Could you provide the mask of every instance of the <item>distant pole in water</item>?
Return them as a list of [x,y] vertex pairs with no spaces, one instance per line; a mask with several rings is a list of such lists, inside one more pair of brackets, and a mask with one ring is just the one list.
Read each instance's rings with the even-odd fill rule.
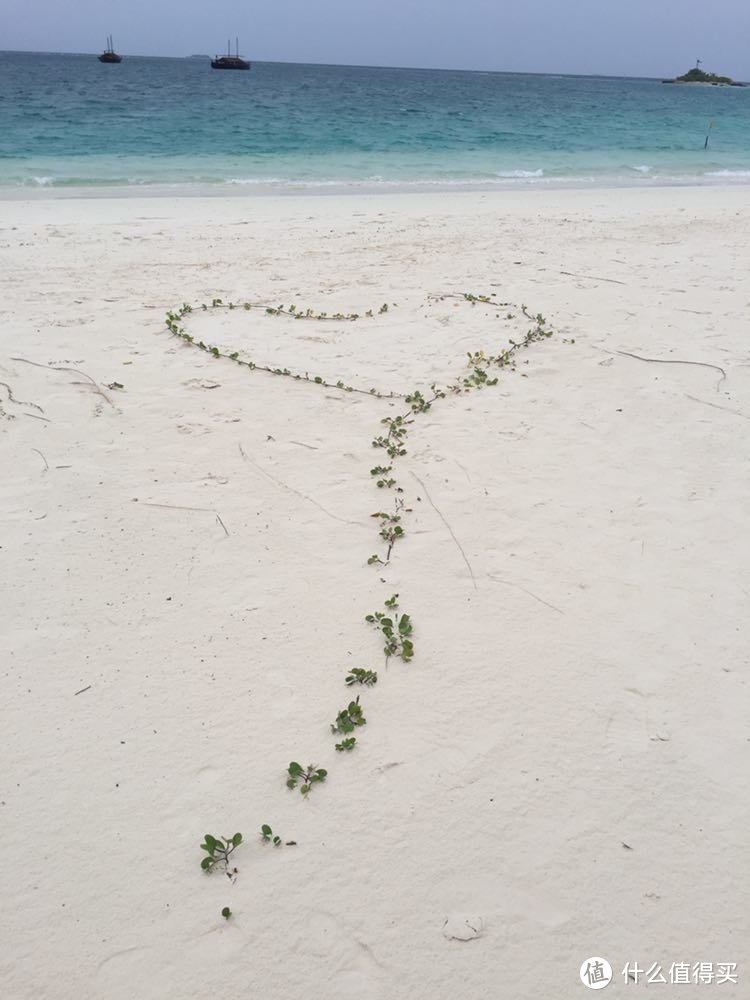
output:
[[709,139],[710,130],[713,126],[713,122],[709,121],[707,127],[709,131],[707,133],[704,145],[704,150],[708,149]]

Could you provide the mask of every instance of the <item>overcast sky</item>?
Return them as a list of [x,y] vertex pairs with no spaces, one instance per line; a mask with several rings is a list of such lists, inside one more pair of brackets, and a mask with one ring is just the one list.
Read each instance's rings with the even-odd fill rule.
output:
[[241,53],[254,60],[544,72],[661,76],[683,72],[701,58],[704,68],[746,80],[750,79],[750,0],[538,0],[452,0],[257,0],[253,3],[229,0],[0,0],[0,48],[42,51],[93,52],[103,49],[107,33],[113,33],[116,49],[125,54],[181,56],[222,50],[228,36],[240,35]]

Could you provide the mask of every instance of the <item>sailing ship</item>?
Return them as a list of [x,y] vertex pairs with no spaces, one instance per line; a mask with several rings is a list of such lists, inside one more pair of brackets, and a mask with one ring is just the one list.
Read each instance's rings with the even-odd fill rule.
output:
[[103,63],[120,63],[122,60],[122,56],[118,54],[114,51],[112,36],[110,34],[107,38],[107,45],[104,51],[98,56],[98,60]]
[[236,50],[234,55],[231,54],[230,42],[228,40],[227,55],[217,56],[211,61],[211,67],[215,69],[246,70],[250,69],[250,62],[244,59],[239,56],[238,39],[236,39]]

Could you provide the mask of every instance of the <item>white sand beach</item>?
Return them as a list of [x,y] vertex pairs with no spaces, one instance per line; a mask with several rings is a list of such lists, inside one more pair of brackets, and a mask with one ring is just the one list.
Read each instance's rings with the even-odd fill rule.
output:
[[[747,187],[685,188],[326,196],[56,198],[0,201],[0,443],[2,447],[3,778],[0,811],[5,838],[0,976],[3,1000],[345,1000],[568,1000],[585,994],[578,968],[590,955],[608,958],[615,976],[607,997],[630,996],[623,968],[736,962],[738,982],[706,985],[706,996],[745,998],[750,990],[747,702],[750,216]],[[387,566],[366,564],[382,547],[374,514],[392,500],[369,473],[386,456],[370,442],[407,404],[250,370],[186,344],[166,331],[164,314],[186,302],[198,309],[183,321],[194,338],[262,364],[382,392],[428,391],[463,374],[468,352],[495,353],[534,325],[519,310],[542,314],[554,335],[524,350],[495,386],[440,399],[410,425],[405,455],[397,460],[404,533]],[[363,619],[394,592],[413,622],[414,659],[384,661],[380,638]],[[200,871],[202,835],[243,833],[234,878]],[[212,299],[361,315],[356,321],[299,320],[252,310],[199,309]],[[336,753],[329,724],[358,692],[367,721],[352,752]],[[284,786],[290,760],[329,771],[306,798]],[[343,681],[354,666],[378,671],[378,684],[354,692]],[[262,844],[261,823],[295,845]],[[464,302],[463,293],[495,296],[498,306]]]

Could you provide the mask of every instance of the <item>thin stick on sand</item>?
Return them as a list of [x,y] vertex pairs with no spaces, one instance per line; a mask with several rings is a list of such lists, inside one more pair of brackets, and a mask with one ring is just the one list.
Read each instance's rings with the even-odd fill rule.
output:
[[203,508],[147,502],[142,505],[158,508],[198,512],[205,512],[214,514],[218,522],[228,538],[230,534],[221,517],[215,509]]
[[37,410],[41,413],[44,413],[42,407],[35,403],[28,401],[23,401],[15,399],[10,386],[4,382],[0,382],[0,386],[6,389],[8,396],[8,401],[17,405],[31,407]]
[[[17,357],[12,357],[10,360],[24,363],[50,371],[69,372],[79,375],[86,379],[87,383],[72,383],[75,384],[89,384],[97,394],[101,395],[112,408],[116,409],[115,405],[95,380],[86,373],[74,368],[65,366],[55,366],[42,364],[25,358]],[[31,406],[36,404],[27,404]]]
[[720,385],[727,377],[725,370],[719,366],[707,363],[676,359],[656,359],[640,356],[633,353],[620,350],[607,353],[614,353],[625,356],[649,363],[677,364],[698,366],[715,370],[719,372],[722,376],[717,383],[716,388],[717,392]]
[[42,459],[45,465],[44,472],[48,471],[50,467],[48,462],[45,456],[40,450],[36,448],[32,448],[31,450],[37,453]]
[[474,572],[463,548],[458,540],[449,523],[442,513],[433,501],[425,485],[419,477],[412,471],[411,474],[423,490],[428,501],[443,522],[460,552],[465,563],[470,573],[474,589],[478,589]]

